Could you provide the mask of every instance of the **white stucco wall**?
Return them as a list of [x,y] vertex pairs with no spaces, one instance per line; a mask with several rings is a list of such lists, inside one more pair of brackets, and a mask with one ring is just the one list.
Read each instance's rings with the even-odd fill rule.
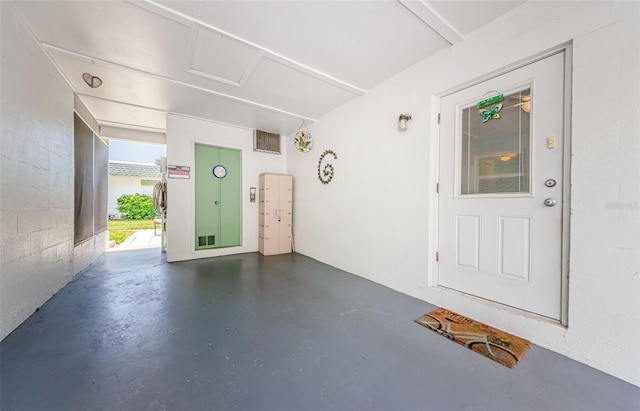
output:
[[[640,109],[639,94],[640,6],[638,2],[531,2],[485,27],[453,47],[424,60],[310,126],[314,139],[314,150],[306,154],[291,150],[286,170],[294,176],[294,233],[298,252],[440,306],[444,306],[505,330],[640,386],[640,182]],[[569,41],[573,41],[573,80],[571,192],[571,240],[568,327],[479,300],[434,287],[435,265],[435,192],[438,95],[471,80]],[[328,185],[319,184],[315,173],[318,157],[326,148],[336,151],[334,180]],[[414,115],[407,132],[396,131],[399,113]]]
[[[167,261],[174,261],[258,251],[258,201],[256,192],[256,202],[249,202],[249,187],[258,187],[259,174],[263,172],[284,173],[286,168],[286,146],[283,141],[281,155],[271,154],[253,151],[253,130],[170,114],[167,119],[167,164],[172,165],[191,166],[191,179],[177,179],[169,178],[167,182]],[[195,251],[194,216],[194,147],[196,143],[242,150],[242,203],[243,207],[242,222],[242,246],[216,249]]]
[[74,98],[71,90],[13,13],[12,6],[6,2],[1,2],[1,95],[0,230],[1,234],[0,265],[0,340],[7,335],[69,281],[80,270],[90,263],[105,250],[108,235],[106,231],[74,248]]
[[118,214],[117,205],[117,199],[124,194],[129,195],[138,193],[141,194],[145,194],[141,185],[141,178],[137,177],[115,176],[109,176],[108,201],[108,214]]

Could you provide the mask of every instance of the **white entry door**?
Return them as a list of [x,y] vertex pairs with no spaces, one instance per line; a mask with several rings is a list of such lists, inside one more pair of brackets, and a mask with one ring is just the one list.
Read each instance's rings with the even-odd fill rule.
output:
[[439,193],[439,285],[499,303],[560,320],[562,308],[563,228],[564,60],[564,51],[444,97],[441,102]]

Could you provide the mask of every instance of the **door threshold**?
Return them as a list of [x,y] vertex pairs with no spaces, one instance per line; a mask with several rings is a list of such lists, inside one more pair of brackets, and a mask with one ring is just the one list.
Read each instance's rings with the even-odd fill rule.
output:
[[[538,314],[515,307],[509,305],[503,304],[457,290],[440,285],[436,285],[435,288],[449,294],[457,295],[466,299],[472,300],[489,307],[507,311],[514,314],[525,317],[528,319],[545,322],[551,324],[560,326],[564,328],[569,327],[560,320]],[[455,306],[450,308],[455,311]]]

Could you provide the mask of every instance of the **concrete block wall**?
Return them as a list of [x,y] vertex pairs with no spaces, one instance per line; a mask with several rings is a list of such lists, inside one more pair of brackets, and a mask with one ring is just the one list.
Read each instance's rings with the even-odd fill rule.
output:
[[[639,100],[640,2],[593,2],[528,2],[467,37],[453,48],[434,54],[309,126],[316,142],[312,153],[291,152],[287,160],[287,171],[294,175],[294,233],[298,252],[437,305],[447,307],[526,338],[538,344],[640,386],[640,188],[640,104]],[[572,126],[571,171],[570,272],[567,326],[436,287],[437,201],[436,194],[439,96],[470,81],[568,42],[573,42],[572,108],[569,115]],[[319,183],[315,174],[318,157],[327,148],[336,152],[334,180],[326,186]],[[406,133],[397,132],[398,114],[407,112],[413,116]]]
[[568,344],[577,358],[588,363],[600,358],[598,367],[640,385],[640,113],[640,3],[609,4],[607,8],[617,17],[617,21],[575,38],[573,77],[574,91],[572,108],[573,140],[572,150],[570,300]]
[[1,2],[2,33],[1,42],[2,62],[1,81],[0,210],[0,340],[7,335],[69,281],[78,272],[104,251],[108,234],[104,233],[74,248],[74,143],[73,120],[74,100],[72,91],[25,29],[9,3]]

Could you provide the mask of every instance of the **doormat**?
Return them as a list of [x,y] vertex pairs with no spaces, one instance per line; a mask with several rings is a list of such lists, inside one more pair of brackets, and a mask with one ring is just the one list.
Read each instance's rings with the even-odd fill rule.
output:
[[443,308],[439,308],[418,318],[415,322],[448,338],[509,368],[513,368],[524,355],[530,346],[530,342],[448,310]]

